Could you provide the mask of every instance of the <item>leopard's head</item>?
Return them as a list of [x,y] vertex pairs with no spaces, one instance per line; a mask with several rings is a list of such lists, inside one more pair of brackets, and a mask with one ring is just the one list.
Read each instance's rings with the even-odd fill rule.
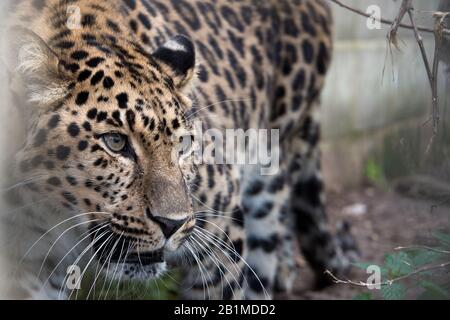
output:
[[25,142],[16,156],[15,174],[21,181],[28,180],[27,191],[36,199],[40,199],[54,212],[71,212],[72,224],[88,231],[90,236],[85,246],[90,247],[102,266],[108,266],[109,274],[121,278],[147,278],[160,275],[166,269],[166,256],[178,252],[196,224],[190,192],[191,182],[197,171],[193,162],[178,156],[180,137],[192,137],[194,128],[184,115],[193,105],[188,93],[195,74],[195,51],[193,43],[185,36],[176,36],[151,53],[128,41],[108,41],[99,35],[80,35],[78,39],[62,40],[49,44],[33,32],[19,27],[11,31],[13,47],[11,65],[15,67],[11,82],[27,127]]

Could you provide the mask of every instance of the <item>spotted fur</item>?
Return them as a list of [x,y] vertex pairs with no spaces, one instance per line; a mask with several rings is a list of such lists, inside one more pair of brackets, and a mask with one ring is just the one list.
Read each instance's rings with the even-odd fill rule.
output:
[[[7,193],[8,207],[16,213],[6,216],[10,225],[8,239],[12,249],[7,252],[19,265],[19,279],[32,279],[15,285],[25,297],[70,297],[70,292],[64,288],[66,266],[76,263],[87,267],[93,258],[111,276],[121,278],[156,278],[171,264],[177,265],[185,272],[182,291],[185,298],[258,299],[272,297],[274,290],[290,290],[296,272],[293,260],[296,234],[303,253],[321,279],[326,268],[340,274],[346,271],[355,248],[346,228],[336,238],[329,232],[324,207],[324,191],[318,147],[320,132],[316,114],[319,97],[330,61],[332,43],[330,10],[323,0],[189,0],[119,0],[104,2],[89,0],[24,0],[14,2],[11,17],[11,89],[23,116],[24,139],[11,164],[9,185],[18,184]],[[173,157],[178,134],[194,135],[193,119],[201,120],[205,128],[280,129],[280,171],[275,175],[262,176],[258,166],[207,164],[196,165],[188,159]],[[105,145],[105,135],[114,132],[126,138],[126,147],[117,154]],[[81,261],[76,260],[87,246],[90,250]],[[34,241],[48,230],[53,230],[33,245]],[[50,229],[65,219],[70,219],[55,229]],[[75,225],[72,229],[60,238],[61,232]]]

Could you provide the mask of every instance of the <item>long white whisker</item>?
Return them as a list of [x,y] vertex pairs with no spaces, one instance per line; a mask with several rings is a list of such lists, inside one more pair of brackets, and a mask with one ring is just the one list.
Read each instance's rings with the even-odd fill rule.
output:
[[[132,241],[130,241],[124,258],[123,261],[120,275],[118,280],[118,284],[120,285],[123,275],[123,271],[125,267],[126,261],[130,253],[130,249],[132,245]],[[117,286],[116,291],[116,300],[119,300],[119,286]]]
[[22,263],[25,258],[31,251],[36,245],[38,242],[42,240],[45,236],[58,227],[66,222],[71,221],[69,220],[75,219],[79,217],[91,214],[102,213],[104,212],[87,212],[85,213],[77,214],[77,215],[70,217],[58,223],[51,228],[38,238],[30,247],[26,252],[19,262],[19,266]]
[[[86,300],[88,300],[93,289],[94,289],[94,293],[95,291],[96,283],[101,271],[104,267],[106,264],[108,260],[106,258],[105,261],[103,263],[99,272],[98,268],[100,264],[100,258],[99,258],[97,262],[97,267],[95,273],[94,280],[90,288],[86,297]],[[101,257],[102,257],[104,251],[109,243],[111,239],[114,235],[114,233],[112,233],[109,237],[102,245],[102,246],[105,245],[100,255],[98,256]],[[95,257],[97,253],[97,252],[92,256]]]
[[[102,236],[108,232],[106,231],[104,231],[99,239],[95,235],[93,241],[89,244],[88,245],[77,258],[73,264],[74,266],[78,265],[79,262],[86,252],[88,252]],[[61,282],[60,292],[59,290],[58,300],[60,299],[61,295],[64,290],[64,286],[67,280],[67,278],[69,275],[67,274],[64,278],[62,284]],[[95,233],[98,233],[99,230],[96,230]],[[77,281],[81,281],[82,280],[81,278]]]
[[[218,259],[212,255],[212,250],[211,250],[207,248],[198,241],[194,234],[191,239],[197,243],[200,250],[205,251],[208,256],[209,256],[211,260],[216,266],[221,276],[221,280],[224,279],[226,280],[228,285],[231,289],[232,288],[231,285],[226,277],[219,264],[221,264],[223,265],[219,260],[219,262],[217,261]],[[223,300],[223,281],[221,281],[221,300]],[[205,242],[203,241],[202,241],[203,243]],[[226,270],[226,268],[224,265],[225,268]]]
[[200,211],[194,212],[194,216],[204,218],[209,217],[216,218],[227,219],[232,220],[238,222],[243,222],[242,220],[228,216],[223,215],[215,214],[212,212],[208,211],[204,210],[206,211]]
[[[198,229],[193,230],[197,236],[201,238],[208,243],[210,243],[220,251],[227,259],[230,263],[236,273],[239,277],[243,277],[245,280],[245,276],[243,272],[236,261],[234,260],[226,250],[230,251],[234,255],[238,256],[236,250],[228,246],[228,247],[224,246],[219,243],[216,243],[216,240],[212,237],[207,234],[205,234],[201,233]],[[242,289],[241,285],[238,279],[227,269],[232,275],[234,280],[237,284],[242,291]]]
[[[100,251],[109,241],[114,235],[112,232],[109,236],[92,255],[88,262],[84,268],[80,276],[80,279],[83,279],[84,276],[86,271],[87,271],[90,264],[96,257],[97,255]],[[100,239],[109,232],[108,230],[103,233],[102,236],[99,237]],[[69,296],[69,301],[73,293],[73,291],[72,291]],[[76,298],[78,298],[78,291],[76,294]],[[92,289],[92,284],[91,287]]]
[[43,269],[45,263],[52,250],[60,239],[68,232],[80,226],[101,220],[99,219],[95,219],[93,220],[85,221],[77,224],[65,230],[59,235],[50,247],[47,252],[41,264],[38,274],[38,278],[39,278]]
[[203,110],[207,109],[212,107],[223,103],[234,102],[241,102],[251,100],[249,101],[254,100],[251,98],[245,98],[241,99],[232,99],[224,100],[213,103],[201,108],[196,110],[194,113],[190,114],[186,117],[185,116],[185,120],[188,120]]
[[[240,276],[243,274],[239,267],[229,254],[222,248],[216,243],[214,241],[212,238],[208,238],[207,236],[202,234],[197,230],[194,229],[195,235],[193,236],[197,236],[199,240],[205,243],[205,249],[209,241],[209,243],[210,243],[218,249],[229,261],[234,268],[235,272]],[[233,272],[231,272],[225,264],[224,262],[220,262],[225,269],[230,273],[233,278],[233,279],[240,289],[242,290],[242,288],[238,280],[235,276]],[[221,260],[217,257],[217,256],[212,250],[208,248],[214,255],[219,261]],[[231,285],[231,284],[227,281],[231,289],[233,289]],[[234,294],[234,289],[233,292]]]
[[107,282],[108,275],[111,263],[111,260],[117,246],[120,242],[120,240],[124,232],[122,232],[119,236],[114,245],[107,259],[108,263],[105,273],[104,272],[105,276],[104,282],[102,286],[101,293],[104,292],[105,287]]
[[12,213],[19,211],[22,209],[47,201],[50,198],[48,197],[44,197],[38,200],[34,201],[33,201],[22,206],[16,207],[13,209],[9,211],[2,213],[5,215],[1,218],[5,220],[7,219],[6,216],[11,214]]
[[99,225],[99,228],[93,230],[89,230],[81,235],[83,238],[73,245],[71,249],[62,257],[58,263],[53,269],[50,274],[44,282],[42,286],[43,289],[51,277],[57,269],[63,262],[68,255],[80,244],[85,240],[91,236],[94,232],[98,232],[98,230],[102,229],[106,227],[107,227],[106,222],[102,225]]
[[[270,296],[265,288],[256,272],[254,270],[242,256],[238,253],[234,247],[233,248],[231,247],[221,239],[209,231],[203,228],[200,228],[203,231],[210,234],[213,238],[224,245],[238,257],[243,261],[243,262],[256,278],[259,283],[263,289],[266,299],[270,300]],[[231,240],[227,235],[227,237],[231,242]],[[199,228],[197,225],[196,227]]]
[[191,194],[190,196],[198,202],[203,206],[212,211],[213,212],[214,212],[222,214],[231,214],[235,213],[238,209],[234,209],[233,211],[226,212],[228,211],[219,211],[214,209],[210,207],[205,203],[203,202],[195,196]]
[[[109,293],[109,289],[110,290],[113,283],[116,280],[115,277],[118,270],[118,266],[119,266],[121,260],[124,247],[125,243],[123,240],[120,253],[118,259],[115,266],[113,275],[111,277],[110,284],[109,282],[108,288],[105,294],[105,301]],[[123,231],[122,234],[123,236]]]
[[[210,295],[208,283],[205,276],[203,272],[203,265],[200,260],[197,256],[194,249],[192,247],[190,241],[190,237],[188,240],[189,243],[187,243],[185,244],[189,251],[191,252],[192,256],[196,262],[197,266],[199,269],[202,280],[203,290],[204,296],[204,300],[206,300],[206,291],[207,293],[208,291],[208,297],[210,297]],[[207,290],[207,291],[205,289],[205,285]]]
[[[235,250],[232,239],[230,238],[226,232],[215,223],[205,219],[199,218],[197,218],[197,220],[202,221],[206,223],[208,223],[213,226],[217,228],[221,233],[225,235],[225,236],[229,242],[233,247],[233,250]],[[203,230],[207,231],[208,230],[204,228],[200,228],[199,226],[195,226]]]
[[0,192],[5,192],[5,193],[15,189],[16,188],[23,186],[25,186],[36,181],[50,177],[51,176],[47,174],[45,175],[41,175],[25,179],[19,182],[18,182],[11,186],[4,188],[0,189]]
[[[210,281],[206,281],[208,296],[208,300],[211,300],[211,297],[210,284],[214,283],[211,272],[209,272],[207,263],[208,261],[207,256],[205,256],[205,252],[203,252],[201,246],[199,246],[198,242],[191,242],[191,245],[195,248],[199,258],[199,261],[203,267],[206,276],[205,275],[205,281],[207,276],[209,280]],[[196,240],[192,237],[190,237],[190,240],[192,241]]]

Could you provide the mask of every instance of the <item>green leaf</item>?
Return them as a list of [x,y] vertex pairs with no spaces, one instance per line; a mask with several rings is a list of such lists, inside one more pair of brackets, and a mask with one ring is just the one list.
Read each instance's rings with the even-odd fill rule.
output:
[[386,255],[384,267],[387,268],[391,277],[396,277],[406,275],[414,271],[413,263],[408,255],[404,252],[395,253]]
[[372,300],[373,298],[373,296],[371,292],[367,292],[365,293],[361,293],[357,295],[356,294],[353,298],[353,300]]
[[433,263],[440,260],[444,257],[444,254],[435,251],[423,249],[418,250],[410,251],[409,250],[408,255],[412,263],[415,267],[420,267],[429,264]]
[[386,300],[403,300],[406,294],[406,289],[402,284],[396,283],[394,283],[390,285],[385,285],[381,287],[381,293],[382,297]]
[[167,300],[178,299],[179,295],[177,282],[179,277],[178,273],[174,272],[170,277],[166,276],[159,280],[145,281],[145,282],[129,280],[124,280],[120,282],[116,280],[98,278],[94,290],[90,290],[92,284],[94,280],[94,274],[86,274],[86,276],[80,290],[74,293],[71,298],[84,300],[89,299],[99,300],[104,299],[135,300],[133,299],[146,300]]
[[437,231],[433,233],[433,236],[437,238],[441,243],[447,246],[450,246],[450,234],[438,231]]
[[370,263],[360,262],[359,262],[352,263],[353,266],[359,269],[366,271],[368,267],[372,266],[374,265],[379,267],[382,275],[386,275],[388,271],[389,270],[382,266],[380,266],[376,263]]
[[367,270],[368,267],[372,265],[376,265],[377,264],[373,263],[357,262],[351,264],[353,265],[353,266],[360,269],[365,270]]
[[424,280],[423,280],[419,282],[420,286],[424,288],[425,292],[422,294],[420,298],[426,300],[449,300],[450,298],[450,292],[446,289],[430,281]]
[[380,185],[383,184],[384,179],[384,175],[382,167],[374,160],[376,159],[369,159],[365,165],[364,172],[364,174],[371,184],[372,183],[376,185]]

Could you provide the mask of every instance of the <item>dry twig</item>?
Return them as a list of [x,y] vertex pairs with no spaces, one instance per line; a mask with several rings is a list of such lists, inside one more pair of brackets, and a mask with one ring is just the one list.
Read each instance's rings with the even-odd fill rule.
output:
[[[372,16],[360,10],[351,7],[345,4],[338,0],[329,0],[332,2],[348,10],[358,14],[367,18],[372,18]],[[418,27],[419,31],[424,32],[430,33],[434,33],[434,31],[435,30],[424,27]],[[386,19],[381,18],[379,21],[384,24],[388,25],[392,25],[393,21]],[[400,22],[399,27],[407,29],[411,29],[414,28],[410,25],[409,25],[401,23]]]
[[393,250],[400,251],[407,250],[420,249],[424,249],[426,250],[444,254],[450,254],[450,251],[443,250],[421,245],[415,245],[413,246],[397,247]]
[[[391,27],[387,37],[388,37],[389,43],[392,43],[398,50],[398,37],[397,39],[398,30],[404,17],[409,10],[409,8],[412,8],[412,0],[402,0],[402,4],[401,5],[398,13],[391,25]],[[411,28],[415,30],[416,28],[414,22]]]
[[413,276],[421,273],[438,269],[442,269],[450,266],[450,261],[439,264],[426,266],[419,268],[408,274],[392,279],[377,283],[369,283],[361,281],[357,282],[352,280],[343,280],[338,278],[332,273],[328,270],[325,271],[325,274],[329,275],[333,280],[337,284],[345,284],[355,286],[368,288],[372,288],[378,286],[389,286],[396,282],[400,281]]

